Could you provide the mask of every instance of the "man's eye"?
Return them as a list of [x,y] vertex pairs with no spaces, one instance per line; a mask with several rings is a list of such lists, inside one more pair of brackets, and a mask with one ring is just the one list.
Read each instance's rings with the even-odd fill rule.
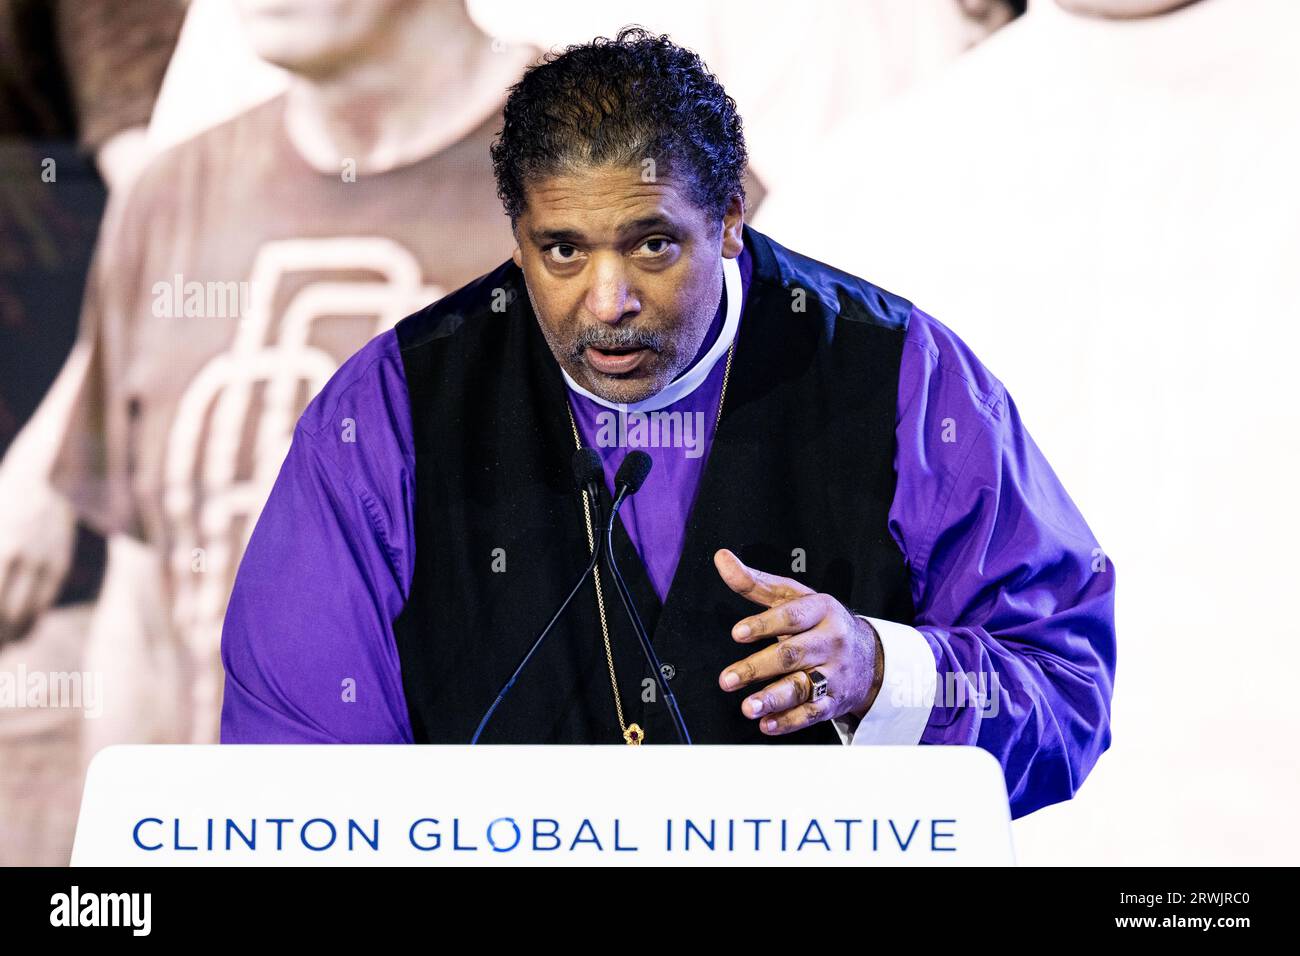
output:
[[577,255],[577,251],[576,247],[566,244],[557,244],[547,248],[547,253],[553,262],[560,263],[566,263],[575,261]]
[[643,251],[644,254],[650,256],[658,256],[663,254],[668,251],[672,243],[670,239],[663,237],[656,237],[645,240],[638,248],[638,252]]

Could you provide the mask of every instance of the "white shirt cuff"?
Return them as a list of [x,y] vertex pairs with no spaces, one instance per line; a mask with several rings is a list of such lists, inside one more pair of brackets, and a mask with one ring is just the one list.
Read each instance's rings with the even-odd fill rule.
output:
[[914,745],[918,743],[927,724],[933,706],[937,684],[937,670],[932,650],[926,638],[915,628],[893,622],[857,615],[869,622],[879,635],[884,654],[884,670],[882,684],[873,705],[854,731],[847,721],[832,720],[843,744]]

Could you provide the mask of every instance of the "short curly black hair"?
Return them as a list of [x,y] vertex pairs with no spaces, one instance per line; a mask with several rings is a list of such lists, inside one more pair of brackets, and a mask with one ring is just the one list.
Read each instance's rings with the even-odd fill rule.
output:
[[744,197],[743,179],[748,159],[740,116],[733,100],[695,52],[677,46],[667,37],[633,25],[622,28],[614,39],[602,37],[552,53],[528,70],[510,90],[504,110],[504,124],[490,148],[498,192],[513,227],[526,207],[525,186],[536,179],[594,165],[640,165],[651,158],[657,175],[685,176],[691,198],[710,218],[721,220],[733,196]]

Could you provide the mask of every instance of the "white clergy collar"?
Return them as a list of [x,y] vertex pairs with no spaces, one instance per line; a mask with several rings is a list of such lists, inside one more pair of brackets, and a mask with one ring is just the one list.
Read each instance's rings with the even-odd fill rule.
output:
[[725,354],[737,334],[742,306],[742,285],[738,259],[722,257],[725,288],[726,310],[723,327],[709,351],[687,370],[658,393],[637,403],[614,403],[598,396],[578,385],[562,367],[562,375],[569,389],[604,407],[625,412],[653,411],[667,407],[687,396],[703,383],[716,364]]

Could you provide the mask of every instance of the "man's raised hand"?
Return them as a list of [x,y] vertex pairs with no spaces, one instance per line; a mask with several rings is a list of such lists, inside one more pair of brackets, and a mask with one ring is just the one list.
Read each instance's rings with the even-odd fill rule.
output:
[[[883,679],[883,651],[874,628],[827,594],[816,592],[796,580],[747,567],[732,551],[723,548],[714,554],[715,566],[729,589],[766,609],[735,624],[732,639],[745,645],[776,637],[776,642],[728,666],[719,676],[720,687],[731,692],[762,681],[764,685],[742,701],[742,714],[759,721],[762,733],[780,736],[822,721],[852,715],[861,720],[873,702]],[[814,700],[812,672],[821,674],[826,680],[826,695]]]

